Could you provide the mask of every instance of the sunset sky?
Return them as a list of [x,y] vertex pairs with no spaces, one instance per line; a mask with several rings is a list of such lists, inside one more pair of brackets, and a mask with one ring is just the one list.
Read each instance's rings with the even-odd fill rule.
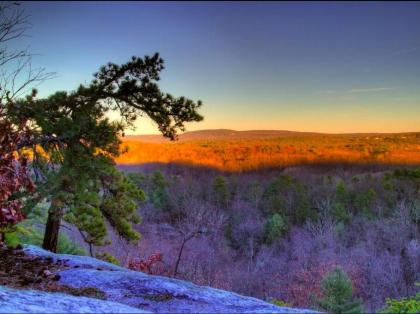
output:
[[[239,130],[254,129],[275,129],[326,132],[387,132],[420,131],[420,3],[410,2],[335,3],[327,2],[238,2],[211,3],[163,2],[65,2],[21,3],[32,23],[31,34],[20,43],[40,55],[35,57],[35,64],[56,72],[58,76],[38,87],[41,97],[58,90],[72,90],[81,83],[88,83],[99,66],[108,62],[123,63],[133,55],[142,56],[159,52],[167,64],[161,76],[161,89],[176,95],[202,100],[204,104],[200,112],[205,116],[204,122],[186,125],[188,130],[226,128]],[[143,118],[134,134],[157,133],[155,126]]]

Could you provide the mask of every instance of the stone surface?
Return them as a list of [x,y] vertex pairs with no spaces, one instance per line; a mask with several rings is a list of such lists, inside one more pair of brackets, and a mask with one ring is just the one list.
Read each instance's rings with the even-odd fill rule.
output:
[[0,313],[148,313],[137,308],[130,307],[126,305],[119,303],[83,297],[79,297],[58,293],[53,293],[31,290],[18,290],[0,286]]
[[130,270],[89,257],[50,253],[34,246],[25,246],[24,250],[29,254],[46,257],[50,255],[55,261],[64,259],[71,268],[59,272],[60,277],[59,283],[75,288],[94,287],[103,291],[106,295],[108,300],[150,312],[161,313],[200,313],[303,313],[318,313],[314,310],[279,307],[255,298],[242,296],[235,293],[209,287],[200,286],[184,281],[165,277],[148,275],[140,272]]

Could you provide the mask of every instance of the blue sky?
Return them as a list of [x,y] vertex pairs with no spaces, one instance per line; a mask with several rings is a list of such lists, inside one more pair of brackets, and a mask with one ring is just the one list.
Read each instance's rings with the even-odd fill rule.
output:
[[[167,66],[161,76],[162,89],[176,95],[202,100],[204,105],[201,111],[205,118],[204,122],[187,125],[188,130],[213,128],[250,129],[281,129],[328,132],[387,132],[420,131],[420,3],[412,2],[335,2],[177,2],[30,2],[21,4],[30,17],[33,26],[30,35],[19,44],[29,45],[32,52],[41,54],[35,58],[35,63],[57,73],[58,77],[39,86],[40,95],[45,96],[57,90],[71,90],[81,83],[88,83],[99,66],[108,62],[123,63],[133,55],[141,56],[159,51]],[[156,133],[156,127],[142,118],[135,133]]]

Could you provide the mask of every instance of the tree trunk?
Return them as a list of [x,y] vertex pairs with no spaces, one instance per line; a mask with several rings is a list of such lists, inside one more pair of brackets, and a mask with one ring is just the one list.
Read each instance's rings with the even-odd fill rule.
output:
[[174,275],[174,278],[177,274],[179,265],[181,258],[185,243],[187,242],[186,238],[184,238],[178,254],[178,257],[175,265],[173,277]]
[[91,257],[93,257],[93,250],[92,243],[89,242],[81,229],[78,228],[80,234],[83,240],[87,245],[88,243],[89,248],[89,252]]
[[54,209],[49,211],[48,216],[47,222],[44,235],[43,246],[42,244],[43,249],[48,250],[55,253],[57,252],[58,242],[58,237],[59,233],[61,216],[60,211],[56,208]]

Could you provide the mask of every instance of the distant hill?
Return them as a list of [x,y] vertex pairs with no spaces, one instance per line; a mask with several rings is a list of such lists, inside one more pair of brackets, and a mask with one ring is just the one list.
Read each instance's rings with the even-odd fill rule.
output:
[[[226,139],[230,140],[235,139],[259,139],[270,138],[285,137],[307,135],[319,135],[322,133],[289,131],[285,130],[253,130],[239,131],[227,129],[210,129],[206,130],[190,131],[179,135],[179,141],[185,142],[185,141],[208,140],[219,140]],[[127,141],[139,141],[153,143],[161,143],[169,141],[161,135],[130,135],[125,137]]]
[[[342,137],[355,136],[359,137],[362,136],[392,136],[399,135],[399,136],[420,134],[419,132],[391,133],[348,133],[336,134],[328,133],[306,132],[283,130],[253,130],[239,131],[227,129],[209,129],[205,130],[191,131],[179,134],[179,142],[198,141],[227,140],[244,139],[267,139],[303,136],[332,136],[330,137],[338,136]],[[125,141],[139,141],[147,143],[163,143],[171,141],[159,134],[157,135],[129,135],[124,138]]]

